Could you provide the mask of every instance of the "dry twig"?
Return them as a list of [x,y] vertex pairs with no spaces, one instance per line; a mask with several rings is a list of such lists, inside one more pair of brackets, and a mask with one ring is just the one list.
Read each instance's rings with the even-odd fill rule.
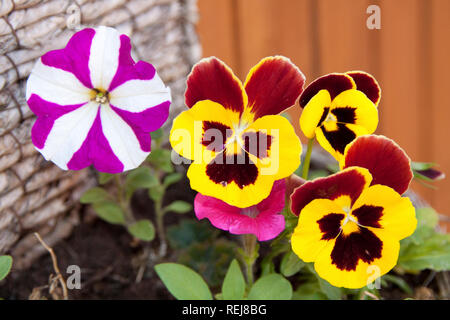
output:
[[49,293],[54,297],[55,297],[52,293],[56,287],[55,282],[59,281],[63,294],[63,298],[64,300],[68,300],[68,291],[65,280],[61,273],[58,265],[56,256],[52,248],[48,246],[37,232],[34,234],[39,241],[42,245],[49,253],[52,259],[53,264],[53,268],[56,274],[55,278],[51,275],[49,283],[50,281]]

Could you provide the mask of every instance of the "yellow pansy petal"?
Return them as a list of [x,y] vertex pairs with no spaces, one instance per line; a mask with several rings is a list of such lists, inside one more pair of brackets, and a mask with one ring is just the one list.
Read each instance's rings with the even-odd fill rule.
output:
[[346,146],[350,143],[357,137],[363,135],[368,134],[367,130],[363,127],[358,125],[350,124],[339,123],[328,121],[330,122],[325,123],[315,131],[317,140],[322,147],[334,157],[337,161],[341,161],[343,157]]
[[400,248],[399,241],[380,230],[369,228],[360,228],[360,232],[355,232],[346,236],[341,235],[335,240],[329,243],[320,252],[315,261],[314,267],[319,276],[326,280],[334,286],[353,289],[362,288],[388,272],[396,265]]
[[352,90],[347,90],[341,93],[332,100],[330,112],[336,117],[338,123],[346,123],[358,125],[364,127],[369,135],[376,130],[378,123],[378,111],[375,105],[362,91],[351,89]]
[[326,90],[320,90],[315,96],[310,99],[308,103],[304,108],[301,114],[300,119],[300,128],[307,138],[314,138],[315,134],[315,129],[321,125],[321,124],[326,118],[329,112],[331,104],[331,98],[329,92]]
[[234,124],[239,123],[239,113],[226,109],[221,105],[215,102],[208,100],[204,100],[196,103],[192,108],[181,113],[174,119],[172,128],[170,134],[170,142],[173,148],[176,152],[184,157],[192,160],[209,162],[216,152],[213,151],[221,151],[228,136],[231,135]]
[[338,206],[336,202],[328,199],[315,199],[303,208],[299,216],[298,224],[293,233],[291,239],[291,245],[294,253],[305,262],[313,262],[321,251],[328,243],[333,242],[335,238],[339,235],[342,222],[345,218],[346,214],[341,207]]
[[[298,167],[300,163],[302,148],[300,141],[293,127],[287,119],[279,115],[270,115],[259,118],[242,133],[242,143],[245,150],[250,153],[252,159],[261,170],[261,175],[271,175],[276,180],[284,178],[292,174]],[[258,136],[265,139],[250,139],[253,137],[258,137]]]
[[242,208],[249,207],[257,204],[268,197],[272,188],[275,178],[272,176],[260,174],[258,167],[249,159],[248,154],[242,151],[243,158],[239,158],[239,155],[231,155],[225,152],[219,153],[213,161],[209,163],[201,162],[199,163],[195,162],[191,164],[188,170],[187,175],[190,181],[191,188],[206,196],[217,198],[231,205]]
[[391,236],[399,240],[410,236],[415,230],[417,223],[415,215],[415,210],[409,198],[403,197],[393,189],[389,187],[381,185],[375,185],[365,189],[353,206],[352,214],[357,217],[359,224],[380,228],[390,233]]

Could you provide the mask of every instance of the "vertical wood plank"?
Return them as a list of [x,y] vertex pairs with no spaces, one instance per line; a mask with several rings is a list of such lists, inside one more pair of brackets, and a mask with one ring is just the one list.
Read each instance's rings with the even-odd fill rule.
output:
[[[432,120],[421,112],[422,91],[422,82],[421,65],[424,56],[422,49],[424,39],[420,37],[424,34],[421,13],[421,5],[420,0],[407,0],[389,1],[385,0],[380,2],[382,18],[381,39],[381,72],[382,100],[380,106],[380,120],[383,124],[382,133],[396,141],[408,154],[412,159],[417,161],[424,160],[423,150],[426,142],[424,136],[425,124]],[[426,188],[414,182],[413,189],[428,201],[432,200],[433,194]]]
[[199,19],[197,28],[202,46],[202,57],[214,56],[218,57],[234,69],[238,68],[240,59],[237,47],[236,35],[239,33],[238,27],[235,22],[236,10],[233,0],[198,0],[199,12]]
[[[442,170],[448,175],[445,180],[435,183],[439,189],[435,192],[435,196],[433,204],[437,211],[450,217],[450,148],[448,143],[450,135],[450,100],[448,97],[450,89],[450,1],[446,0],[434,0],[431,4],[431,37],[432,55],[431,64],[432,76],[431,80],[432,86],[431,96],[433,107],[431,122],[431,138],[428,142],[432,147],[432,152],[428,157],[440,165]],[[447,231],[450,226],[450,224],[447,224]],[[427,109],[426,105],[422,108]]]
[[369,39],[369,35],[379,31],[366,29],[366,16],[367,2],[364,0],[357,0],[353,1],[341,0],[330,1],[328,0],[318,0],[319,18],[319,32],[321,52],[320,51],[321,71],[322,74],[333,72],[343,72],[357,69],[369,72],[374,72],[368,69],[370,65]]
[[[238,19],[240,27],[240,44],[241,52],[240,56],[242,60],[242,71],[240,75],[241,79],[244,79],[248,71],[261,59],[267,56],[276,55],[283,55],[289,57],[300,69],[305,75],[308,81],[312,81],[312,51],[310,45],[312,41],[310,7],[311,0],[281,0],[277,1],[269,0],[247,0],[238,2]],[[301,133],[299,128],[298,121],[300,114],[300,109],[297,105],[289,110],[292,119],[292,123],[304,143],[306,140]]]

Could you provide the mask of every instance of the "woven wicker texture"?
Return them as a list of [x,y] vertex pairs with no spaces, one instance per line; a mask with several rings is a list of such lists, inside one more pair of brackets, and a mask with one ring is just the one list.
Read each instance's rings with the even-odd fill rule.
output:
[[17,0],[2,0],[0,8],[0,253],[11,252],[15,258],[15,268],[24,268],[43,250],[37,246],[32,232],[38,231],[50,245],[70,234],[72,228],[78,221],[76,212],[79,196],[87,188],[95,183],[94,175],[88,168],[77,172],[66,172],[46,161],[34,148],[30,139],[30,131],[35,118],[25,102],[25,88],[26,80],[36,60],[47,51],[64,47],[73,33],[84,27],[104,25],[112,26],[131,37],[135,58],[153,63],[165,83],[171,87],[173,98],[171,112],[172,118],[184,106],[183,95],[186,77],[192,65],[201,55],[194,27],[197,14],[195,0]]

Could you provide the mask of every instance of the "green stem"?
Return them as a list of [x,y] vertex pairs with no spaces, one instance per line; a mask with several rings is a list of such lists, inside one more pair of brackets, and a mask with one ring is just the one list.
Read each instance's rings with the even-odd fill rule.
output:
[[114,177],[117,190],[117,199],[119,203],[119,205],[124,213],[125,217],[125,220],[127,224],[131,224],[135,222],[135,219],[129,208],[128,204],[124,196],[124,192],[123,189],[119,174],[115,174]]
[[164,226],[163,218],[164,216],[164,212],[162,208],[162,201],[158,200],[159,201],[155,201],[155,205],[156,225],[157,231],[160,242],[160,255],[163,256],[165,255],[166,247],[167,247]]
[[312,138],[308,140],[307,152],[306,153],[303,165],[302,176],[303,179],[308,180],[308,176],[310,165],[311,156],[313,144],[314,142],[314,138]]
[[258,255],[257,250],[258,246],[257,245],[256,238],[254,235],[250,234],[245,234],[243,237],[243,243],[244,259],[243,259],[246,265],[246,273],[248,286],[250,287],[253,285],[254,281],[253,267],[254,263],[255,262]]

